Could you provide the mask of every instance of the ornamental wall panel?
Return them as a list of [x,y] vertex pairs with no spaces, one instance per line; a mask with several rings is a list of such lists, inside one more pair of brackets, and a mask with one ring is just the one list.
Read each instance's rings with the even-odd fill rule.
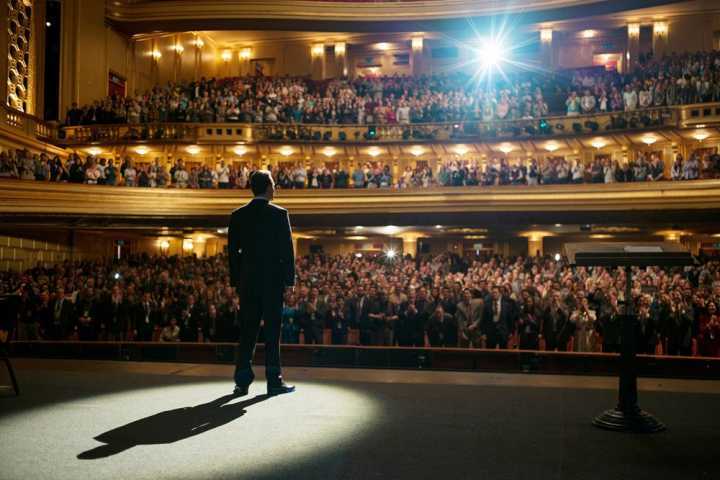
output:
[[8,8],[7,29],[7,106],[23,112],[29,112],[32,108],[31,90],[32,60],[32,51],[31,47],[33,26],[33,0],[6,0]]

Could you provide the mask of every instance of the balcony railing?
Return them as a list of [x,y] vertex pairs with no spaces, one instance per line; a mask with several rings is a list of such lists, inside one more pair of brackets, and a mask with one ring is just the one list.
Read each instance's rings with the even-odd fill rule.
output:
[[690,106],[667,107],[638,110],[631,112],[614,112],[575,116],[552,116],[539,119],[531,119],[408,124],[375,124],[365,125],[347,124],[329,125],[305,124],[190,123],[163,123],[99,125],[68,127],[62,129],[59,143],[70,146],[76,145],[155,142],[208,143],[267,142],[369,143],[432,142],[454,141],[461,142],[483,141],[487,142],[511,140],[554,138],[582,134],[601,134],[609,132],[674,128],[680,128],[698,121],[720,121],[720,104],[704,104],[694,109]]
[[40,140],[54,140],[58,138],[58,127],[44,121],[38,118],[13,109],[5,105],[0,105],[0,125],[9,129],[15,134]]

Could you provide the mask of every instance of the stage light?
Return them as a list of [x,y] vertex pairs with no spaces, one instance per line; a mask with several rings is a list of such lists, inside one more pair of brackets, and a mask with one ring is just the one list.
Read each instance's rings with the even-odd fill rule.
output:
[[507,51],[505,47],[499,39],[490,37],[485,39],[481,40],[478,50],[478,58],[481,70],[486,71],[496,68],[507,60]]

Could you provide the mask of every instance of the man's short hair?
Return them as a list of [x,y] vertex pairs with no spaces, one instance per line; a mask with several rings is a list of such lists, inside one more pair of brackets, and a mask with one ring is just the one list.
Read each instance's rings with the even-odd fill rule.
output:
[[254,195],[261,195],[265,194],[268,188],[273,182],[271,174],[268,170],[256,170],[251,176],[250,181],[251,189]]

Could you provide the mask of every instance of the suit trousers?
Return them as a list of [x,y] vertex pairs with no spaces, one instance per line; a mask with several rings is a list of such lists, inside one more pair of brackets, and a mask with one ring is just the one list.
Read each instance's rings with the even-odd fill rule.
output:
[[280,343],[282,312],[282,292],[273,291],[249,295],[241,295],[241,318],[239,348],[236,365],[235,376],[235,384],[241,386],[248,386],[255,378],[251,367],[260,328],[260,321],[264,320],[266,378],[269,385],[281,382],[280,351]]

